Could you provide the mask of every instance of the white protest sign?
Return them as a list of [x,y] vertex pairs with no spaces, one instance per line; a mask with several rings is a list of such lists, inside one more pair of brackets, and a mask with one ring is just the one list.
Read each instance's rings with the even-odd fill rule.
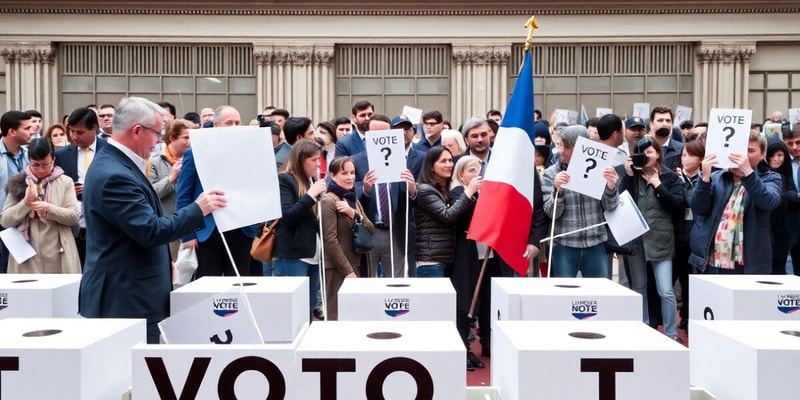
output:
[[596,107],[596,116],[597,118],[601,118],[606,115],[611,114],[613,114],[613,109],[611,108],[602,108],[598,107],[597,109]]
[[556,109],[555,112],[556,116],[555,123],[557,124],[561,122],[567,123],[568,125],[572,125],[577,124],[578,117],[579,115],[578,111],[562,109]]
[[776,136],[780,139],[782,134],[781,127],[781,123],[769,123],[763,125],[762,130],[762,136]]
[[788,115],[790,124],[793,126],[798,123],[800,123],[800,108],[792,108],[788,110]]
[[404,115],[411,123],[416,125],[421,123],[421,117],[423,113],[423,110],[409,106],[404,106],[400,115]]
[[618,205],[614,210],[606,211],[604,213],[605,218],[611,231],[619,245],[623,245],[635,239],[649,231],[649,227],[642,215],[636,204],[627,190],[619,194]]
[[675,112],[674,122],[675,126],[679,126],[682,122],[687,121],[692,119],[693,108],[680,105],[678,105]]
[[16,227],[10,227],[0,232],[0,238],[9,250],[10,254],[19,265],[35,255],[36,253],[35,249],[28,243]]
[[643,119],[649,120],[650,108],[650,103],[633,103],[633,116],[638,116]]
[[600,200],[607,182],[603,175],[604,170],[613,166],[614,159],[617,149],[584,137],[579,137],[575,144],[567,171],[570,178],[569,182],[562,187]]
[[233,289],[224,293],[219,293],[188,308],[162,321],[158,325],[166,344],[263,344],[263,340],[253,319],[251,311],[240,289]]
[[584,105],[582,103],[580,112],[581,124],[585,124],[588,119],[589,119]]
[[190,130],[192,150],[198,175],[205,190],[218,189],[223,190],[228,205],[213,212],[213,217],[219,231],[223,232],[281,217],[280,197],[274,153],[270,131],[266,128],[251,126],[241,127],[221,127]]
[[738,109],[727,109],[715,108],[710,111],[709,124],[707,133],[706,154],[715,154],[717,158],[717,162],[716,167],[723,168],[735,168],[736,166],[728,159],[731,153],[736,152],[747,156],[747,150],[752,114],[752,110]]
[[367,157],[370,169],[375,171],[377,183],[388,183],[400,181],[401,172],[406,169],[405,150],[404,138],[402,129],[393,129],[395,130],[377,131],[369,131],[366,136]]

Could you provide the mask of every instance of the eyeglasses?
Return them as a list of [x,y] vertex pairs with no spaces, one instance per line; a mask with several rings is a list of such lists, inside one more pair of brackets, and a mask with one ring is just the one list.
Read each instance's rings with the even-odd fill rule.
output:
[[45,164],[35,163],[30,163],[30,165],[31,169],[42,170],[46,170],[54,166],[54,159],[50,162]]
[[153,128],[147,127],[143,125],[138,125],[140,126],[146,130],[148,130],[154,133],[157,137],[161,138],[162,135],[161,130],[157,130]]

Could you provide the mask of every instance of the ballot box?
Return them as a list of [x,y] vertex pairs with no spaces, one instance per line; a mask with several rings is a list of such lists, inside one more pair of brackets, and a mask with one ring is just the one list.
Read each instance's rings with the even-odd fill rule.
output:
[[689,318],[696,321],[705,320],[800,320],[800,277],[792,275],[689,275],[690,309]]
[[800,360],[800,321],[703,321],[691,320],[689,333],[691,346],[690,365],[692,385],[705,388],[719,400],[788,399],[797,399],[800,392],[800,380],[797,376],[797,367]]
[[181,399],[185,398],[198,399],[295,399],[296,379],[295,352],[308,326],[307,322],[292,343],[272,343],[253,345],[221,345],[213,344],[191,345],[156,345],[140,344],[133,348],[133,376],[132,399],[145,400],[164,398],[163,393],[170,393],[166,398]]
[[144,319],[25,318],[8,318],[0,321],[0,399],[119,399],[131,385],[131,350],[136,344],[146,341],[146,323]]
[[570,321],[581,320],[602,321],[623,320],[642,321],[642,297],[637,293],[610,280],[603,278],[492,278],[491,314],[493,323],[499,320],[552,321]]
[[591,400],[604,399],[627,400],[686,400],[690,399],[689,380],[689,353],[688,349],[641,322],[631,321],[598,321],[591,323],[576,321],[498,321],[493,332],[492,349],[492,386],[497,387],[502,400]]
[[213,296],[225,293],[233,289],[240,289],[239,284],[243,286],[263,338],[265,343],[278,342],[291,343],[302,328],[309,320],[309,281],[307,277],[203,277],[171,292],[171,315],[175,314]]
[[78,317],[78,296],[81,274],[0,274],[0,319],[14,317],[42,318],[59,317]]
[[338,293],[339,321],[455,321],[456,307],[456,294],[451,282],[448,278],[372,278],[368,279],[346,279]]
[[[297,399],[324,399],[356,400],[389,398],[394,399],[424,399],[447,400],[464,399],[466,395],[465,349],[453,322],[441,321],[407,321],[403,322],[371,321],[332,321],[312,323],[299,345],[296,354],[297,378]],[[384,397],[382,393],[392,394]]]

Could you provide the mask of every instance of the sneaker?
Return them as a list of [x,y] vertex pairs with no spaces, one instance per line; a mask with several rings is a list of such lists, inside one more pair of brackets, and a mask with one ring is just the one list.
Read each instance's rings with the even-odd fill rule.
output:
[[467,358],[468,362],[472,364],[474,367],[482,369],[486,367],[485,366],[483,362],[475,355],[470,351],[468,351],[467,354]]
[[475,366],[471,363],[470,358],[471,357],[467,356],[466,363],[466,370],[469,371],[475,371]]
[[325,319],[323,313],[321,309],[317,308],[316,307],[313,311],[313,316],[318,319],[320,320],[324,320]]

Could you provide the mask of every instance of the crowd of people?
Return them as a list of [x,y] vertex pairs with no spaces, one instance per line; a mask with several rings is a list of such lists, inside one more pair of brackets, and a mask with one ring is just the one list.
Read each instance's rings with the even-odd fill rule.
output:
[[[413,276],[450,278],[457,293],[456,325],[467,350],[467,369],[482,368],[484,364],[469,350],[472,294],[480,286],[476,326],[489,330],[490,277],[517,275],[497,254],[466,237],[503,116],[497,109],[465,121],[454,129],[438,110],[425,111],[418,126],[402,115],[393,118],[379,114],[368,100],[354,103],[351,116],[322,121],[292,115],[288,110],[268,107],[249,123],[270,130],[278,174],[282,215],[275,225],[273,259],[263,263],[250,257],[250,246],[261,230],[257,224],[221,233],[210,212],[227,204],[222,191],[201,186],[188,134],[192,128],[242,126],[240,111],[226,104],[177,117],[174,105],[133,97],[114,105],[80,107],[64,117],[63,122],[42,130],[42,115],[35,111],[9,111],[2,115],[0,182],[5,200],[0,219],[2,227],[17,230],[37,254],[19,263],[2,246],[0,269],[13,273],[84,273],[81,289],[81,313],[88,317],[129,316],[148,317],[148,341],[158,341],[156,323],[168,315],[171,265],[181,248],[194,248],[199,263],[194,277],[250,275],[309,277],[309,318],[337,319],[337,293],[345,279]],[[733,152],[727,159],[735,168],[718,168],[717,154],[705,154],[706,123],[683,122],[675,127],[671,108],[655,107],[647,119],[609,114],[577,125],[556,120],[555,114],[546,122],[536,110],[535,165],[518,167],[536,169],[534,211],[526,254],[531,263],[530,276],[538,275],[540,262],[551,262],[551,276],[611,278],[613,265],[619,266],[619,281],[643,296],[643,321],[677,340],[688,319],[688,275],[692,273],[786,274],[788,263],[800,274],[800,167],[800,124],[784,125],[781,135],[766,135],[754,124],[746,153]],[[605,185],[601,200],[568,190],[568,165],[580,136],[614,147],[614,166],[602,172]],[[403,130],[406,165],[399,182],[379,183],[366,155],[365,142],[371,131]],[[620,246],[604,223],[604,211],[615,209],[623,192],[628,192],[651,229],[641,237]],[[355,247],[355,226],[372,237],[371,250]],[[484,357],[490,355],[490,334],[479,335]],[[488,268],[483,282],[477,280],[483,261]],[[680,311],[673,288],[680,281]],[[549,261],[540,246],[553,246]],[[550,243],[541,241],[552,232],[559,236]],[[773,115],[769,122],[781,122],[783,117]],[[326,293],[323,316],[320,293]]]

